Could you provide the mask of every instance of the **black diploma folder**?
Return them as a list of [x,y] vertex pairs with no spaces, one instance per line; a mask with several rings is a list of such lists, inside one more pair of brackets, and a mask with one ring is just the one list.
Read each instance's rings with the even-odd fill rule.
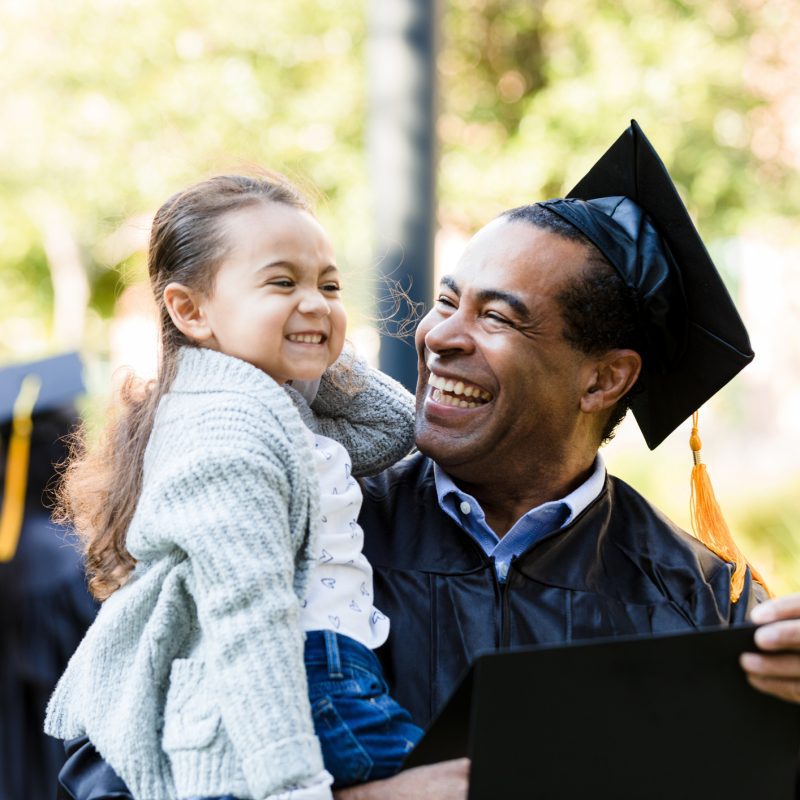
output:
[[472,759],[469,800],[546,800],[604,798],[616,800],[793,800],[800,742],[800,707],[757,692],[747,682],[738,662],[739,653],[755,650],[752,625],[679,634],[599,640],[556,646],[529,647],[485,654],[477,658],[438,717],[406,760],[405,768],[466,756]]

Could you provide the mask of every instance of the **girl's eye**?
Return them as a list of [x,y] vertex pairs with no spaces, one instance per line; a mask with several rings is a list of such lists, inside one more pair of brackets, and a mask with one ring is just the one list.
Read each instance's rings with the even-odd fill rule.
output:
[[325,284],[320,287],[322,291],[329,292],[340,292],[340,285],[333,283],[328,283],[330,284]]
[[276,286],[282,288],[292,288],[294,285],[294,281],[287,279],[277,279],[268,282],[268,285],[272,286]]

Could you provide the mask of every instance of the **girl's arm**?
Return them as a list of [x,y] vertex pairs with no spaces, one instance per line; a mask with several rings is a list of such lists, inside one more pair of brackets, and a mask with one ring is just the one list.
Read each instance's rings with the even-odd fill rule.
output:
[[315,399],[311,404],[314,428],[322,435],[336,440],[348,450],[353,464],[353,474],[357,477],[376,474],[402,458],[411,450],[414,440],[414,397],[396,381],[378,370],[371,368],[349,351],[345,351],[338,361],[323,374]]

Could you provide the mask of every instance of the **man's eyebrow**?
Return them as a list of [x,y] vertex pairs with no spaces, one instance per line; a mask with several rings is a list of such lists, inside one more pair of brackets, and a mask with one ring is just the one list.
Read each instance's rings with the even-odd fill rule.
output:
[[482,303],[494,301],[499,301],[504,303],[514,310],[519,317],[527,319],[531,319],[531,313],[527,305],[516,295],[512,293],[500,290],[490,289],[481,289],[476,292],[476,296]]
[[[516,314],[522,318],[530,319],[532,315],[527,305],[515,294],[501,290],[491,289],[480,289],[476,291],[476,298],[482,303],[489,302],[496,300],[504,303],[514,310]],[[445,275],[440,279],[440,285],[444,286],[451,290],[457,296],[461,297],[461,291],[453,276]]]

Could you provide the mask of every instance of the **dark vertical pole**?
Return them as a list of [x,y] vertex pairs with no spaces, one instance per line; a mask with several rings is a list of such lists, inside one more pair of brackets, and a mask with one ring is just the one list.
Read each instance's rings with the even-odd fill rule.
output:
[[[412,302],[429,304],[432,292],[433,242],[436,221],[435,178],[435,126],[437,29],[438,25],[437,0],[370,0],[367,60],[369,88],[368,99],[367,146],[373,208],[375,258],[381,277],[378,288],[378,315],[385,318],[398,305],[388,285],[395,281],[406,291]],[[412,314],[409,304],[402,299],[396,314],[381,333],[380,367],[413,391],[416,384],[416,358],[412,336],[397,337],[398,326]]]

